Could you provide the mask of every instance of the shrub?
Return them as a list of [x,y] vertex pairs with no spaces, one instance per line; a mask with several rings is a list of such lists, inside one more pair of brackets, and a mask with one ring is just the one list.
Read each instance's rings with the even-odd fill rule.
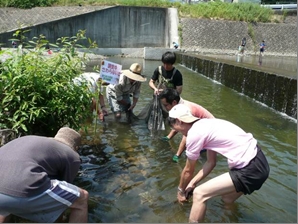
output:
[[27,9],[35,7],[41,7],[50,6],[54,3],[58,1],[56,0],[9,0],[6,5],[9,7],[14,7],[18,8]]
[[[77,86],[73,84],[73,78],[82,73],[83,67],[87,60],[86,54],[80,56],[76,51],[76,47],[81,47],[78,42],[85,38],[85,31],[79,31],[76,36],[69,38],[59,38],[55,44],[49,45],[62,48],[59,52],[48,55],[45,47],[49,44],[43,35],[39,37],[27,42],[23,32],[18,31],[16,36],[21,44],[15,49],[4,50],[0,52],[0,57],[5,55],[9,57],[0,64],[0,129],[6,128],[11,129],[20,134],[28,134],[53,135],[62,126],[66,125],[77,129],[90,114],[90,103],[92,95],[88,90],[87,85]],[[89,40],[90,46],[95,45]]]

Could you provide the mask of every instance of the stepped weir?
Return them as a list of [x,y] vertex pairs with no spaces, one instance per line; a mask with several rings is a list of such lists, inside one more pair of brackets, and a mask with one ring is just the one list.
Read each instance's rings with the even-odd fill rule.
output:
[[253,68],[245,67],[235,64],[207,58],[197,55],[190,55],[186,53],[177,53],[177,63],[182,65],[211,79],[216,81],[230,88],[270,107],[293,118],[297,119],[297,79],[292,77],[288,77],[265,71],[257,70]]

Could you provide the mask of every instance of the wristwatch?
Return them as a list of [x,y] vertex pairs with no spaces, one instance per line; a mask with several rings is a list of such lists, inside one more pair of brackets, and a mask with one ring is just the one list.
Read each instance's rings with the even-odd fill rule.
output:
[[179,187],[177,189],[179,190],[177,191],[183,194],[186,193]]

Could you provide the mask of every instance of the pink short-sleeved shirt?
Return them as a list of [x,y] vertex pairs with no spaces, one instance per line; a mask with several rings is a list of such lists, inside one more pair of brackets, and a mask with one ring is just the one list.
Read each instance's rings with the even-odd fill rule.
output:
[[201,106],[195,103],[185,100],[181,98],[180,99],[179,104],[183,104],[189,107],[191,112],[193,116],[200,118],[214,118],[214,117],[208,110]]
[[200,155],[200,151],[203,149],[211,150],[216,152],[226,157],[230,169],[233,168],[243,168],[256,156],[257,152],[257,141],[251,133],[244,132],[241,128],[234,124],[228,121],[214,118],[215,119],[201,119],[194,123],[190,129],[187,134],[186,147],[186,156],[191,160],[197,160]]

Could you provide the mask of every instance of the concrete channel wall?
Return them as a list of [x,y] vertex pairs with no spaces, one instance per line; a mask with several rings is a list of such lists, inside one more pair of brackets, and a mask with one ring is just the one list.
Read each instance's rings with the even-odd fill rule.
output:
[[[55,43],[58,38],[63,37],[72,37],[80,30],[86,30],[86,36],[97,43],[100,48],[141,48],[146,46],[151,47],[169,47],[171,39],[173,35],[173,30],[178,30],[169,25],[168,18],[168,13],[173,13],[173,9],[163,8],[141,7],[132,7],[118,6],[90,12],[78,15],[27,27],[30,31],[26,35],[29,40],[42,34],[52,43]],[[0,33],[0,43],[5,44],[11,48],[11,44],[8,40],[12,38],[17,28],[8,32]],[[174,36],[177,40],[177,32]],[[52,13],[49,9],[47,13]],[[171,33],[171,38],[169,37]]]
[[280,112],[284,113],[293,118],[297,119],[297,79],[293,79],[275,74],[268,73],[234,65],[225,62],[225,63],[218,61],[181,53],[177,53],[177,62],[213,80],[215,80],[236,91],[252,98]]

